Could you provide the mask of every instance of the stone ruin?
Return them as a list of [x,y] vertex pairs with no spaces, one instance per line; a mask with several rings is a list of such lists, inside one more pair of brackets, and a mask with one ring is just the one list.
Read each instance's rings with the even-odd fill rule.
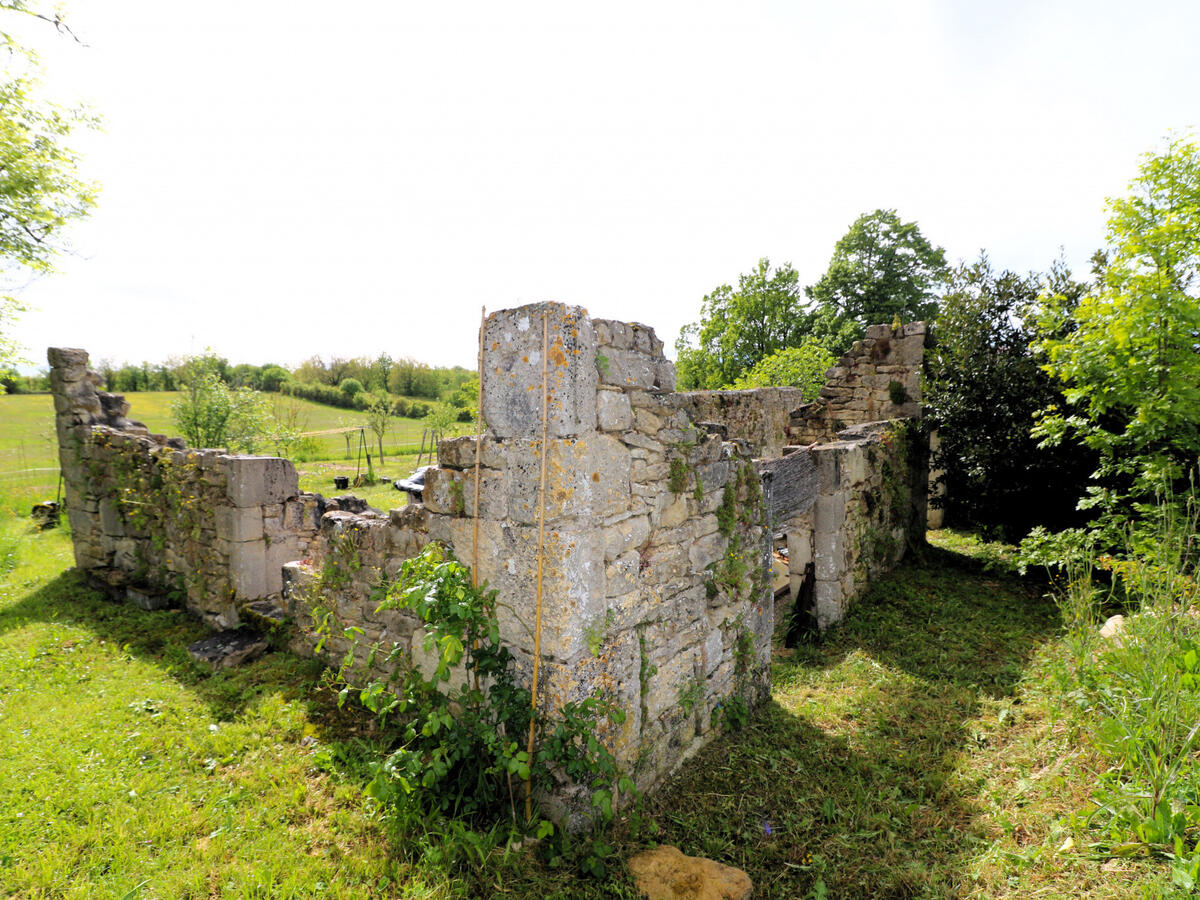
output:
[[616,697],[626,712],[625,722],[602,737],[643,790],[663,778],[720,729],[720,706],[736,696],[751,705],[768,695],[771,642],[776,623],[771,555],[786,556],[790,596],[808,626],[825,629],[838,620],[873,577],[897,564],[909,544],[924,541],[927,442],[918,422],[924,325],[876,326],[831,369],[819,400],[808,404],[791,388],[679,393],[661,342],[647,326],[590,318],[582,308],[546,303],[493,313],[484,325],[481,385],[485,430],[479,448],[473,436],[443,440],[420,503],[381,513],[356,500],[300,492],[294,465],[284,459],[188,448],[129,419],[125,398],[103,392],[83,350],[49,350],[61,461],[76,564],[93,582],[145,608],[179,604],[217,630],[252,624],[277,605],[289,621],[290,644],[298,653],[316,654],[316,616],[326,609],[361,632],[356,640],[334,631],[320,653],[334,665],[349,652],[364,671],[398,645],[417,666],[428,667],[419,621],[400,611],[378,611],[371,593],[429,541],[442,541],[499,594],[501,632],[526,678],[533,666],[543,389],[543,326],[547,332],[544,588],[538,701],[543,714],[602,690]]

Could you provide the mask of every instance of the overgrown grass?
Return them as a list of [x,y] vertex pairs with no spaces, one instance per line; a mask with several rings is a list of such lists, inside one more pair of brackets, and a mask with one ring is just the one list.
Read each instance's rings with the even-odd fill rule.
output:
[[[508,853],[491,838],[384,827],[361,794],[385,748],[366,717],[339,711],[314,664],[277,651],[233,673],[211,674],[190,662],[184,649],[202,630],[180,612],[147,612],[105,600],[68,572],[70,545],[63,533],[34,534],[23,521],[9,521],[0,542],[0,615],[0,847],[0,895],[40,897],[634,897],[620,864],[602,881],[582,878],[569,863],[551,867],[536,850]],[[1157,897],[1168,881],[1162,860],[1098,856],[1087,848],[1087,826],[1074,815],[1087,807],[1103,759],[1085,741],[1080,721],[1060,706],[1054,675],[1065,652],[1056,608],[1039,584],[1024,581],[994,563],[1005,554],[942,535],[926,556],[880,581],[824,643],[775,657],[773,698],[743,729],[708,746],[646,800],[644,814],[658,829],[656,840],[748,870],[759,898],[1011,897]],[[619,860],[648,844],[619,827],[612,838]]]

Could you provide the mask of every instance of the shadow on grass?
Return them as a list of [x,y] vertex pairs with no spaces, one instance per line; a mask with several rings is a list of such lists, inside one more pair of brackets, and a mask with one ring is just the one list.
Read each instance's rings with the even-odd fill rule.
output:
[[[756,898],[806,898],[821,879],[832,898],[954,897],[969,891],[968,866],[989,842],[977,780],[960,761],[987,742],[971,725],[987,704],[1014,702],[1022,674],[1036,648],[1058,631],[1056,612],[1038,586],[1003,573],[989,573],[960,555],[933,548],[880,581],[856,604],[845,623],[818,643],[776,660],[774,696],[743,730],[709,744],[645,802],[645,815],[660,828],[653,839],[745,869],[754,879]],[[181,611],[144,612],[129,604],[109,602],[68,572],[0,612],[0,631],[45,621],[78,624],[143,661],[162,667],[206,702],[217,718],[233,718],[261,693],[277,692],[305,703],[326,744],[345,757],[340,775],[354,785],[366,783],[365,759],[381,747],[367,717],[337,709],[331,692],[320,688],[320,664],[279,651],[232,672],[210,673],[188,659],[185,647],[206,631]],[[568,897],[632,896],[619,863],[607,881],[588,881],[526,855],[483,871],[447,871],[461,896]],[[645,848],[647,839],[618,831],[614,843],[618,859]],[[399,854],[415,835],[394,834],[389,840]]]
[[709,745],[647,803],[662,828],[661,841],[746,869],[755,882],[755,897],[805,898],[821,878],[832,897],[893,898],[959,896],[967,887],[967,866],[990,842],[980,818],[977,781],[960,766],[961,758],[985,746],[988,739],[971,725],[989,701],[1013,703],[1023,671],[1037,647],[1059,631],[1056,611],[1039,586],[1006,574],[989,573],[958,554],[934,548],[879,581],[853,608],[844,624],[822,640],[776,662],[774,696],[745,730]]
[[[128,602],[112,600],[89,584],[76,570],[59,574],[17,602],[0,608],[0,633],[41,622],[81,627],[136,659],[161,668],[205,703],[214,721],[232,721],[263,695],[278,694],[288,701],[301,701],[323,744],[329,745],[338,759],[349,762],[362,754],[362,743],[379,737],[372,719],[355,711],[338,709],[334,692],[323,683],[324,665],[286,651],[272,651],[247,665],[217,672],[192,660],[186,651],[189,644],[212,633],[205,626],[180,609],[145,611]],[[358,775],[364,784],[368,777],[364,769]]]

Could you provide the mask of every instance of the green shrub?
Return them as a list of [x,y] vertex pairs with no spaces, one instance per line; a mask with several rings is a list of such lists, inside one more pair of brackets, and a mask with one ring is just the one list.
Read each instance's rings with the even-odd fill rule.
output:
[[349,652],[338,676],[343,682],[339,703],[355,695],[396,737],[396,748],[378,765],[368,792],[393,813],[459,818],[473,826],[488,827],[501,820],[534,827],[525,814],[523,782],[531,785],[533,793],[556,792],[569,782],[590,788],[595,824],[605,824],[613,819],[615,792],[634,793],[633,782],[618,773],[614,757],[597,735],[602,722],[620,724],[625,715],[608,696],[596,696],[563,705],[556,718],[539,717],[534,724],[536,738],[532,757],[527,746],[531,715],[531,691],[517,683],[511,652],[501,642],[496,614],[496,591],[473,587],[469,570],[439,544],[430,544],[416,557],[406,560],[396,581],[382,588],[379,610],[405,610],[423,622],[425,652],[431,655],[433,672],[423,672],[399,646],[387,655],[386,666],[395,670],[390,678],[351,685],[354,650]]

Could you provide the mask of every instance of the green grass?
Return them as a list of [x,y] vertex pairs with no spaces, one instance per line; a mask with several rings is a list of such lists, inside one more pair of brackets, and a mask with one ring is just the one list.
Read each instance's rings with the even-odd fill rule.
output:
[[[448,845],[434,833],[395,830],[371,815],[361,793],[384,742],[365,716],[337,709],[314,664],[278,651],[232,673],[212,674],[191,663],[184,650],[203,630],[179,611],[146,612],[102,599],[69,571],[69,540],[62,532],[32,533],[22,521],[8,521],[0,533],[0,776],[0,895],[27,897],[634,897],[620,862],[602,882],[546,865],[535,852],[489,854],[484,863],[434,861],[431,851]],[[823,643],[776,655],[773,698],[744,729],[709,745],[645,801],[644,814],[657,830],[656,840],[748,870],[758,898],[836,897],[1119,898],[1160,895],[1164,865],[1153,860],[1092,858],[1079,850],[1088,840],[1063,822],[1086,808],[1099,762],[1053,694],[1051,672],[1064,650],[1056,611],[1039,586],[1010,574],[996,549],[942,534],[927,555],[880,581]],[[649,844],[620,828],[612,837],[618,860]]]
[[[9,498],[8,511],[26,513],[32,503],[56,496],[58,465],[52,397],[44,395],[0,395],[0,497]],[[384,442],[385,458],[381,464],[374,433],[366,428],[366,449],[371,455],[377,474],[385,476],[389,484],[373,488],[362,488],[352,491],[383,510],[405,503],[402,495],[390,488],[390,481],[412,473],[424,431],[423,420],[396,418]],[[365,456],[359,453],[359,434],[353,431],[349,454],[343,434],[314,435],[315,450],[297,461],[302,488],[333,497],[332,474],[354,474],[367,469]],[[294,406],[298,411],[297,424],[306,433],[364,424],[363,414],[278,395],[267,395],[272,406],[282,409]],[[170,406],[178,394],[171,392],[143,392],[126,395],[131,404],[130,417],[145,423],[154,433],[176,434]]]

